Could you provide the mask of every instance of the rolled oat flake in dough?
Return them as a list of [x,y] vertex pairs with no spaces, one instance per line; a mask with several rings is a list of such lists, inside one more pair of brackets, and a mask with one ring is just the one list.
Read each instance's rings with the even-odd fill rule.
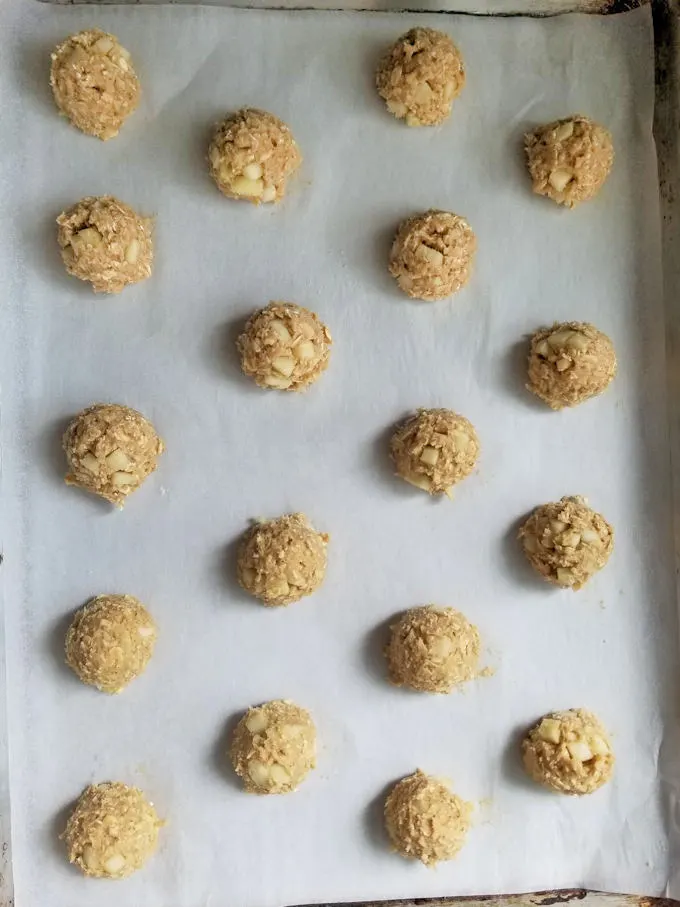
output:
[[138,489],[143,482],[157,467],[157,460],[164,450],[164,446],[153,425],[136,410],[117,404],[95,404],[78,414],[69,425],[63,437],[63,445],[69,468],[65,482],[96,494],[121,507],[129,494]]
[[289,700],[279,700],[266,703],[258,707],[250,708],[235,728],[230,748],[230,756],[235,772],[242,778],[246,790],[251,793],[262,794],[279,794],[293,792],[315,766],[316,752],[316,729],[309,712]]
[[301,153],[289,127],[273,114],[253,108],[245,108],[233,114],[217,125],[210,144],[208,154],[211,175],[220,191],[229,198],[249,201],[255,204],[278,202],[285,194],[288,179],[299,167],[302,161]]
[[448,783],[418,770],[413,774],[403,779],[394,786],[386,799],[384,813],[387,833],[394,849],[404,857],[419,860],[427,866],[433,867],[439,862],[453,859],[464,845],[470,825],[472,805],[464,801],[451,791]]
[[140,869],[156,849],[159,830],[164,823],[158,816],[152,803],[148,802],[141,790],[119,782],[103,782],[86,788],[68,819],[65,830],[61,836],[65,842],[69,862],[76,865],[86,876],[111,879],[123,879]]
[[50,82],[57,107],[75,127],[87,134],[106,140],[116,136],[127,117],[137,108],[140,95],[140,84],[133,68],[129,52],[122,47],[115,36],[93,28],[71,36],[58,46],[52,54]]
[[531,729],[522,744],[523,761],[528,774],[538,783],[556,792],[571,795],[584,795],[592,793],[609,781],[612,775],[615,759],[607,731],[593,713],[583,709],[573,709],[547,714]]
[[328,329],[313,312],[291,303],[283,302],[271,302],[268,306],[251,316],[237,342],[243,372],[254,380],[260,387],[291,391],[303,390],[316,381],[328,365],[332,340]]
[[461,54],[447,34],[430,28],[416,27],[404,34],[392,45],[381,59],[376,72],[376,84],[378,92],[385,101],[388,110],[398,119],[403,119],[408,126],[432,126],[442,123],[450,114],[453,100],[461,91],[465,82],[465,73]]
[[613,529],[603,516],[590,508],[584,498],[579,496],[566,496],[558,502],[541,505],[535,510],[518,531],[525,555],[536,572],[549,582],[562,587],[578,590],[597,572],[605,566],[613,550]]
[[389,270],[402,291],[413,298],[425,301],[441,300],[452,295],[465,286],[470,278],[476,249],[476,237],[464,217],[445,211],[431,210],[425,213],[407,219],[400,224],[391,248]]
[[151,276],[153,260],[153,223],[151,219],[139,216],[132,208],[111,196],[85,198],[57,217],[58,231],[57,237],[63,262],[69,274],[91,284],[96,293],[118,293],[127,286],[144,280]]
[[238,581],[245,590],[268,606],[278,606],[287,605],[311,594],[319,588],[325,576],[329,536],[312,528],[304,514],[296,513],[270,520],[256,522],[245,534],[238,549],[237,570]]
[[121,692],[130,682],[144,671],[153,653],[157,634],[155,622],[143,605],[134,596],[122,594],[99,595],[90,601],[77,612],[67,633],[65,646],[66,662],[84,683],[94,686],[102,692],[113,694]]

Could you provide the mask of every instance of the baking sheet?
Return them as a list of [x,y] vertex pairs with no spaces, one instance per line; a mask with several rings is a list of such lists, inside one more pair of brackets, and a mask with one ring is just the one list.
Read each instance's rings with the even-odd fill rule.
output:
[[[4,550],[13,860],[17,902],[23,907],[84,907],[128,904],[149,907],[272,907],[283,903],[508,891],[574,885],[657,894],[667,887],[677,772],[673,735],[678,661],[667,431],[657,175],[652,134],[653,70],[650,10],[603,18],[569,17],[545,21],[163,8],[54,9],[15,3],[2,9],[11,53],[2,55],[5,235],[0,254],[6,313],[3,349]],[[159,471],[120,514],[61,483],[60,433],[71,414],[98,399],[135,405],[155,422],[168,446]],[[117,140],[103,145],[77,134],[55,116],[46,81],[48,50],[64,34],[94,24],[115,32],[133,53],[144,85],[144,104]],[[66,865],[56,838],[68,806],[88,782],[113,778],[143,786],[168,822],[158,855],[142,873],[119,885],[86,880]],[[157,218],[157,264],[153,279],[113,300],[96,297],[63,273],[54,241],[55,215],[83,195],[109,192]],[[408,695],[384,683],[380,653],[385,623],[394,613],[428,600],[459,607],[479,626],[494,675],[449,698]],[[243,103],[269,108],[291,124],[305,156],[304,170],[283,206],[274,211],[229,203],[214,190],[204,169],[210,123]],[[81,686],[61,663],[62,636],[72,610],[101,591],[130,591],[148,604],[160,625],[161,638],[150,670],[121,697],[108,698]],[[416,22],[449,29],[465,54],[469,82],[449,123],[437,130],[408,131],[385,114],[371,87],[375,54],[397,34]],[[294,797],[254,798],[242,793],[224,766],[225,729],[245,706],[284,696],[312,709],[321,742],[318,769]],[[243,597],[232,579],[233,544],[250,518],[301,509],[332,538],[327,582],[313,598],[274,613]],[[612,732],[619,760],[615,783],[584,801],[562,800],[530,787],[516,762],[516,733],[546,710],[583,705],[598,711]],[[272,298],[292,299],[319,312],[336,339],[330,370],[308,395],[263,394],[240,376],[232,341],[248,313]],[[612,127],[617,164],[600,200],[570,214],[530,195],[517,148],[526,126],[573,111],[584,111]],[[607,569],[576,596],[537,583],[516,553],[516,522],[536,504],[570,493],[586,494],[616,527],[616,551]],[[553,414],[535,405],[522,389],[523,336],[542,323],[572,318],[592,320],[614,337],[621,373],[606,396],[574,412]],[[458,793],[478,803],[475,828],[458,860],[431,872],[388,853],[379,815],[386,786],[417,767],[450,777]],[[384,267],[391,235],[400,218],[434,205],[467,215],[480,241],[475,279],[455,300],[431,306],[399,297]],[[434,502],[392,479],[385,449],[390,427],[410,408],[449,405],[474,421],[484,445],[478,474],[461,485],[453,502]]]

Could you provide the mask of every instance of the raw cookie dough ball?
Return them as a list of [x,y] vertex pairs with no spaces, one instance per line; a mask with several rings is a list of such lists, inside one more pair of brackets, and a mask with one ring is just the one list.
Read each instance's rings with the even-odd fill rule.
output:
[[608,176],[613,164],[614,152],[611,135],[608,130],[586,117],[577,115],[541,126],[525,136],[525,150],[534,192],[548,197],[559,204],[572,208],[580,202],[593,198],[599,191]]
[[121,692],[130,682],[144,671],[152,655],[157,635],[156,626],[151,616],[137,599],[129,594],[98,595],[77,612],[67,633],[65,649],[67,663],[84,683],[97,687],[100,691],[112,694]]
[[57,107],[76,127],[85,133],[105,140],[116,136],[127,117],[137,108],[140,95],[140,84],[132,66],[129,52],[121,47],[116,37],[94,28],[73,35],[57,47],[51,56],[52,60],[50,82]]
[[211,174],[221,192],[230,198],[247,200],[255,204],[277,202],[284,196],[288,179],[300,166],[302,158],[296,142],[288,126],[272,114],[252,108],[244,108],[226,119],[216,127],[209,149],[209,159]]
[[444,299],[461,289],[469,280],[476,248],[476,238],[470,226],[463,217],[445,211],[432,210],[410,218],[401,223],[391,248],[389,270],[403,292],[412,298],[428,301]]
[[462,56],[447,34],[430,28],[417,27],[412,29],[398,39],[381,59],[376,74],[377,91],[386,102],[387,109],[398,119],[405,119],[407,126],[428,126],[440,124],[450,115],[453,100],[461,91],[466,80]]
[[555,503],[549,503],[538,507],[518,531],[525,554],[533,568],[546,580],[564,588],[580,589],[589,579],[607,563],[613,549],[613,529],[602,515],[590,509],[585,499],[579,496],[568,496]]
[[322,583],[326,572],[328,535],[316,532],[309,524],[304,514],[296,513],[265,521],[257,522],[245,535],[240,545],[237,564],[238,581],[245,590],[269,606],[287,605],[313,593]]
[[444,608],[431,605],[414,608],[405,613],[398,622],[391,627],[391,638],[385,650],[390,681],[397,686],[405,686],[421,692],[450,693],[455,686],[476,677],[480,646],[479,631],[459,612],[451,608]]
[[293,304],[284,302],[271,302],[268,306],[251,316],[237,342],[243,372],[262,387],[293,391],[302,390],[315,382],[328,365],[332,340],[328,329],[313,312]]
[[84,410],[73,419],[62,438],[69,469],[65,479],[67,484],[76,486],[99,495],[114,504],[122,506],[127,496],[137,489],[157,467],[157,458],[164,452],[164,446],[151,423],[138,412],[128,407],[116,404],[96,404]]
[[390,447],[397,474],[411,484],[434,495],[445,493],[450,496],[451,487],[470,474],[475,467],[479,453],[479,441],[473,425],[464,417],[446,409],[421,409],[417,414],[410,417],[398,427],[391,438]]
[[316,730],[310,714],[306,710],[287,700],[277,700],[248,710],[235,729],[230,749],[230,754],[234,769],[242,779],[247,792],[259,794],[279,794],[294,791],[315,766],[316,748]]
[[522,755],[526,770],[535,781],[560,793],[575,795],[591,794],[611,779],[615,759],[607,732],[596,716],[582,708],[548,714],[530,731],[522,744]]
[[153,251],[152,220],[138,215],[132,208],[110,196],[85,198],[58,217],[58,241],[67,273],[91,284],[96,293],[118,293],[128,285],[147,279],[152,273]]
[[405,857],[418,859],[427,866],[433,866],[442,861],[453,859],[464,844],[469,829],[472,805],[462,800],[451,791],[447,783],[417,770],[414,774],[399,781],[390,792],[385,803],[385,820],[387,832],[394,849]]
[[603,392],[610,384],[617,372],[617,360],[613,345],[609,337],[587,322],[555,323],[551,328],[540,329],[532,336],[528,367],[528,380],[527,388],[549,405],[553,409],[558,410],[564,407],[577,405]]
[[156,849],[159,830],[164,823],[139,789],[117,782],[106,782],[88,786],[82,794],[68,820],[62,837],[66,844],[69,862],[75,864],[87,876],[112,879],[122,879],[140,869]]

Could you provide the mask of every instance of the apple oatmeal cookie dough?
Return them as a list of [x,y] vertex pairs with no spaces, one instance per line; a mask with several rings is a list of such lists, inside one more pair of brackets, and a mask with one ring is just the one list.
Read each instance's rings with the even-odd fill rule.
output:
[[451,608],[428,605],[408,610],[390,629],[390,639],[385,649],[389,680],[396,686],[404,686],[420,692],[441,693],[450,693],[456,686],[479,676],[478,665],[480,649],[480,639],[478,629],[468,621],[463,614]]
[[613,344],[609,337],[589,323],[577,322],[556,323],[550,328],[541,328],[532,336],[528,364],[528,389],[555,410],[575,406],[605,391],[617,373],[617,359]]
[[98,596],[90,601],[77,612],[67,633],[65,645],[66,662],[83,683],[91,685],[103,692],[111,694],[119,693],[134,679],[143,673],[153,653],[157,635],[156,623],[141,602],[131,595],[121,594],[107,594]]
[[464,845],[469,830],[473,804],[464,801],[452,792],[448,783],[418,770],[415,773],[401,780],[393,787],[386,800],[384,809],[386,829],[394,850],[405,857],[419,860],[427,866],[433,867],[439,862],[453,859]]
[[585,709],[573,709],[547,714],[531,729],[522,743],[522,754],[524,765],[528,773],[536,782],[557,792],[570,795],[584,795],[592,793],[609,781],[612,775],[615,759],[611,744],[606,730],[595,715]]
[[281,794],[295,791],[315,765],[316,753],[316,728],[309,712],[289,700],[269,701],[258,707],[250,708],[235,728],[230,748],[230,755],[235,772],[242,778],[246,791],[257,794]]
[[256,522],[245,534],[239,548],[237,562],[237,575],[239,583],[245,590],[268,606],[283,606],[295,602],[317,590],[324,580],[327,562],[327,548],[329,536],[312,528],[304,514],[296,513],[269,520]]
[[237,340],[237,347],[241,357],[241,366],[244,374],[253,379],[260,387],[291,391],[303,390],[317,380],[328,365],[332,340],[328,329],[313,312],[291,303],[273,301],[265,308],[253,314],[245,325],[244,331]]
[[84,198],[57,218],[58,230],[57,237],[65,267],[69,274],[91,284],[96,293],[119,293],[128,285],[140,282],[151,276],[153,260],[153,219],[139,216],[131,207],[110,196]]
[[277,202],[284,197],[288,179],[299,167],[302,161],[301,153],[289,127],[282,121],[270,113],[252,108],[243,108],[217,125],[209,147],[208,156],[211,174],[221,192],[229,198],[249,201],[255,204]]
[[607,129],[585,116],[575,115],[539,127],[525,136],[525,151],[534,193],[546,196],[561,205],[571,208],[596,196],[610,173],[614,158],[614,150],[611,135]]
[[398,119],[403,119],[408,126],[433,126],[441,123],[449,117],[453,101],[460,93],[465,83],[465,72],[461,54],[448,35],[432,28],[416,27],[404,34],[394,43],[380,60],[376,74],[376,84],[378,92],[385,101],[388,110]]
[[91,29],[72,35],[59,45],[52,54],[50,82],[56,105],[75,127],[87,134],[105,140],[116,136],[126,119],[138,106],[141,89],[128,52],[120,44],[117,38],[98,29]]
[[464,417],[446,409],[422,409],[398,426],[391,439],[390,450],[397,474],[406,481],[432,495],[451,494],[451,488],[471,473],[476,465],[480,448],[478,437],[472,424]]
[[578,496],[565,496],[559,502],[540,505],[531,515],[518,531],[525,555],[536,572],[549,582],[564,588],[580,589],[593,575],[605,566],[613,550],[613,529],[603,516],[590,508],[585,498]]
[[157,467],[157,460],[164,450],[164,445],[151,422],[134,409],[118,404],[96,404],[79,413],[69,425],[63,437],[63,445],[69,468],[65,480],[68,485],[73,485],[103,497],[111,503],[122,507],[128,495],[138,489],[144,481]]
[[86,787],[68,819],[65,830],[61,836],[66,845],[69,862],[76,865],[86,876],[111,879],[123,879],[140,869],[156,849],[159,830],[164,824],[157,814],[152,803],[147,801],[142,791],[119,782],[105,782]]
[[390,253],[389,270],[402,291],[412,298],[427,301],[441,300],[454,294],[467,284],[470,277],[476,249],[476,237],[467,221],[461,216],[445,211],[431,210],[426,213],[414,216],[402,222],[398,228]]

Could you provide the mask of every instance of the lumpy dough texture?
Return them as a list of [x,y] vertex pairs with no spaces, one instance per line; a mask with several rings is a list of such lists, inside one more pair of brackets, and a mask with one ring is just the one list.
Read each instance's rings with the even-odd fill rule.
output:
[[465,843],[470,824],[472,806],[455,795],[444,781],[427,775],[418,769],[414,774],[399,781],[390,792],[385,802],[385,822],[388,835],[395,850],[405,857],[417,859],[428,866],[434,866],[439,862],[453,859]]
[[613,165],[614,153],[612,138],[607,129],[584,116],[572,116],[540,127],[525,136],[525,150],[534,192],[548,197],[557,203],[571,208],[583,201],[593,198],[603,185]]
[[402,35],[391,47],[379,62],[376,77],[377,88],[389,111],[399,119],[404,119],[408,126],[430,126],[439,124],[448,118],[454,98],[461,92],[465,82],[465,73],[461,54],[447,34],[430,28],[417,27]]
[[138,215],[132,208],[110,196],[86,197],[58,217],[58,240],[63,261],[68,273],[81,280],[89,282],[96,293],[118,293],[128,285],[140,282],[151,276],[153,259],[152,220]]
[[405,686],[421,692],[448,693],[456,686],[477,676],[480,642],[478,630],[459,612],[451,608],[442,608],[431,605],[412,609],[405,613],[398,622],[391,627],[391,636],[385,651],[390,681],[397,686]]
[[309,712],[289,701],[279,699],[248,710],[235,729],[230,750],[234,770],[242,778],[246,791],[258,794],[280,794],[294,791],[315,766],[316,748],[316,730]]
[[151,423],[138,412],[128,407],[116,404],[96,404],[78,414],[69,425],[64,435],[63,444],[69,468],[65,480],[67,484],[76,486],[101,496],[111,503],[122,506],[127,496],[137,489],[157,467],[157,459],[163,452],[164,446]]
[[391,454],[398,475],[411,484],[433,495],[449,494],[452,486],[470,474],[475,467],[479,453],[479,441],[473,425],[464,417],[446,409],[423,410],[408,419],[397,428],[391,439]]
[[157,635],[156,626],[151,616],[141,603],[133,596],[121,594],[97,596],[77,612],[66,636],[66,662],[83,682],[94,686],[103,692],[113,694],[121,692],[130,682],[144,671],[152,655]]
[[598,571],[607,563],[613,549],[613,529],[602,515],[593,511],[582,496],[562,497],[559,502],[546,504],[538,507],[520,529],[519,536],[525,553],[532,566],[544,579],[558,586],[578,590]]
[[611,779],[615,759],[607,732],[595,715],[583,709],[576,709],[552,713],[544,717],[530,731],[522,744],[523,761],[528,774],[538,783],[560,793],[575,795],[591,794]]
[[216,127],[209,149],[209,161],[211,173],[220,191],[230,198],[246,200],[256,204],[277,202],[284,196],[288,179],[300,166],[302,159],[298,146],[288,126],[275,116],[267,112],[251,108],[245,108],[230,116]]
[[292,391],[302,390],[317,380],[328,364],[332,340],[328,329],[313,312],[293,304],[284,302],[272,302],[265,308],[257,312],[250,318],[237,342],[243,372],[254,380],[261,387]]
[[50,83],[57,106],[73,125],[87,134],[106,140],[116,136],[127,117],[137,108],[140,95],[140,85],[132,65],[129,52],[121,47],[116,36],[95,29],[83,31],[70,37],[56,48],[52,55]]
[[610,384],[617,372],[617,361],[615,351],[610,338],[589,323],[570,322],[558,324],[538,331],[532,336],[528,367],[528,389],[545,402],[554,410],[577,405],[603,392]]
[[316,532],[310,525],[303,514],[297,513],[257,523],[246,533],[239,548],[237,568],[238,580],[245,590],[269,606],[287,605],[311,594],[322,584],[326,572],[328,535]]
[[389,271],[396,280],[401,290],[410,297],[426,301],[440,300],[452,295],[463,287],[470,278],[476,247],[476,238],[470,226],[463,217],[444,211],[432,210],[406,220],[400,224],[391,248]]
[[66,844],[69,861],[78,866],[85,875],[99,878],[122,879],[140,869],[156,849],[159,830],[164,823],[159,818],[152,804],[148,802],[140,790],[118,782],[107,782],[86,787],[69,818],[62,836]]

